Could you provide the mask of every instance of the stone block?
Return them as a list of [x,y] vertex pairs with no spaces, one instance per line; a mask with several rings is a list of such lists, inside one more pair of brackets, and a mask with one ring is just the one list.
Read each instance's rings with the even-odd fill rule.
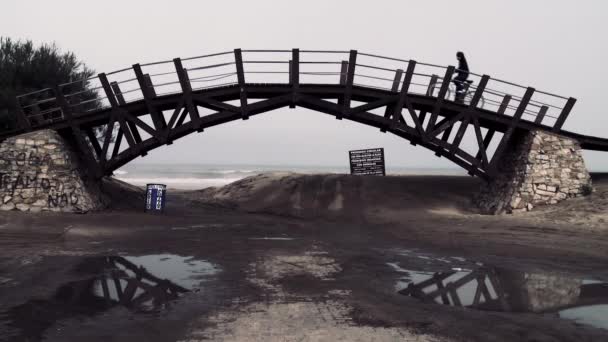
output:
[[0,206],[0,210],[6,211],[13,210],[16,208],[15,204],[13,203],[6,203]]
[[536,131],[513,139],[517,142],[510,146],[501,158],[498,168],[501,175],[483,187],[476,201],[485,212],[514,212],[521,209],[530,210],[539,204],[551,204],[565,199],[583,194],[583,189],[592,184],[588,172],[585,167],[580,146],[576,141],[550,133]]

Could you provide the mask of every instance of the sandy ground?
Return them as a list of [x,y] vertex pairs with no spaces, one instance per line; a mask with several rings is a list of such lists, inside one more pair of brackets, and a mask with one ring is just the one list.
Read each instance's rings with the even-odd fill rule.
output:
[[[395,284],[401,275],[388,263],[408,269],[446,267],[445,260],[455,260],[459,267],[472,267],[478,263],[529,271],[545,270],[574,277],[590,275],[608,282],[608,235],[604,225],[608,180],[600,176],[595,177],[596,192],[591,196],[519,215],[481,216],[470,205],[470,196],[480,184],[475,179],[464,177],[365,177],[281,174],[257,176],[216,190],[170,192],[167,211],[163,216],[144,214],[138,208],[141,201],[139,190],[108,183],[105,188],[120,199],[109,211],[84,215],[0,213],[0,323],[0,340],[91,341],[524,341],[606,341],[607,331],[544,315],[483,312],[461,308],[426,304],[396,293]],[[199,291],[189,293],[157,314],[140,314],[121,306],[94,313],[68,310],[51,299],[59,287],[66,282],[82,279],[83,275],[74,272],[85,257],[114,255],[137,256],[162,253],[189,256],[212,263],[220,271],[205,281]]]

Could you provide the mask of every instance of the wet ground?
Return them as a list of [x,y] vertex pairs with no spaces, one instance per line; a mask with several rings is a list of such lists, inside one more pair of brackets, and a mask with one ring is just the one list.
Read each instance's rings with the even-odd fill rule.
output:
[[273,216],[245,214],[212,207],[202,210],[170,213],[162,217],[130,212],[118,212],[67,217],[48,215],[34,218],[12,213],[0,220],[0,340],[13,341],[243,341],[542,341],[608,341],[608,271],[604,259],[565,254],[559,258],[531,252],[524,257],[501,250],[491,254],[491,244],[477,250],[454,243],[439,249],[436,243],[420,243],[391,233],[389,227],[375,227],[353,222],[307,221]]

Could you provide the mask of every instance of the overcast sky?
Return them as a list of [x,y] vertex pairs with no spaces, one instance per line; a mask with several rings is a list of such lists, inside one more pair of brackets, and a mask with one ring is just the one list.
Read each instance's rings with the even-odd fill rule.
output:
[[[283,1],[241,1],[119,0],[90,1],[60,0],[3,0],[0,9],[0,35],[15,38],[31,39],[38,43],[55,41],[63,50],[71,50],[97,72],[110,71],[139,63],[230,50],[238,47],[258,49],[351,49],[444,65],[455,64],[455,52],[461,50],[467,53],[471,70],[566,96],[575,96],[579,100],[563,129],[581,133],[608,137],[608,115],[604,104],[607,96],[604,83],[608,80],[606,34],[608,30],[608,6],[605,1],[512,0],[508,1],[477,0],[389,1],[331,1],[327,0]],[[390,134],[382,134],[376,129],[303,109],[282,109],[252,118],[207,129],[204,133],[190,135],[169,146],[157,149],[138,162],[161,163],[165,162],[332,165],[345,164],[349,149],[372,147],[385,147],[388,166],[433,167],[448,168],[455,167],[449,161],[435,157],[433,153]],[[608,170],[608,153],[586,153],[586,161],[590,168]]]

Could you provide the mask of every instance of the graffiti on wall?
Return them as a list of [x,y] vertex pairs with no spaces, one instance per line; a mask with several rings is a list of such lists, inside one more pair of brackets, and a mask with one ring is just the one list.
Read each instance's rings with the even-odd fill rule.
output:
[[0,156],[0,194],[2,199],[7,197],[12,198],[16,195],[20,195],[39,200],[44,198],[49,208],[62,208],[68,206],[73,206],[78,204],[80,197],[76,189],[69,189],[62,179],[71,178],[65,176],[53,175],[54,172],[42,172],[42,168],[46,166],[50,167],[55,166],[51,154],[42,154],[11,151]]

